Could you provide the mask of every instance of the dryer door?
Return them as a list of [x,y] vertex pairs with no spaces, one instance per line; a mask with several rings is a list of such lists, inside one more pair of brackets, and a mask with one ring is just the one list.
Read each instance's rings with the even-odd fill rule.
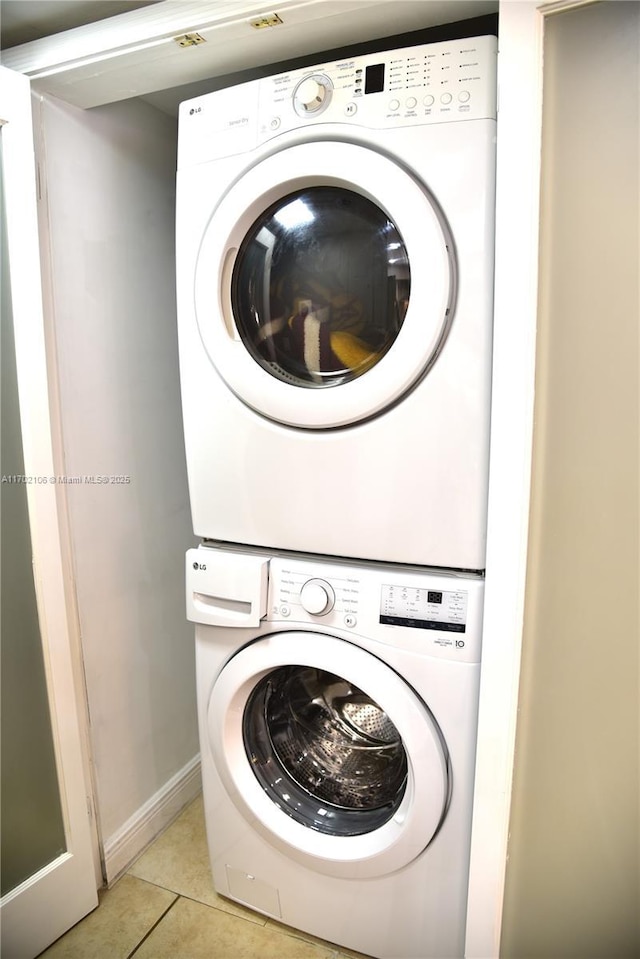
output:
[[265,637],[244,648],[225,666],[214,685],[208,707],[208,734],[216,767],[229,796],[250,823],[273,844],[285,849],[287,854],[328,875],[363,878],[390,873],[416,858],[432,840],[445,814],[449,797],[448,755],[435,718],[410,686],[381,660],[348,642],[316,633],[292,632]]
[[409,172],[376,151],[352,144],[330,141],[295,145],[265,158],[239,178],[214,209],[200,246],[195,275],[195,308],[200,335],[211,362],[232,392],[257,412],[280,423],[308,429],[337,428],[369,418],[394,404],[426,374],[441,350],[453,316],[456,282],[453,245],[443,216],[431,194]]

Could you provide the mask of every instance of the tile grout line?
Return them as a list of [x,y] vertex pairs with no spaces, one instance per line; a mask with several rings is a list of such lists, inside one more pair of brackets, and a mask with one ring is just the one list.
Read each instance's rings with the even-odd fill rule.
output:
[[[215,904],[207,902],[192,895],[180,892],[152,880],[142,878],[125,872],[125,875],[131,875],[140,882],[143,882],[170,893],[177,897],[219,912],[226,916],[241,920],[263,928],[266,927],[271,917],[264,916],[264,921],[259,921],[245,917],[221,908]],[[250,910],[250,906],[246,906],[246,910]],[[293,938],[302,938],[302,936],[296,936]],[[128,955],[125,959],[132,959]],[[254,915],[261,915],[258,912]]]
[[[133,876],[138,880],[153,885],[157,888],[172,893],[175,897],[174,901],[169,905],[165,911],[125,958],[126,959],[134,959],[136,953],[142,945],[177,903],[181,899],[211,909],[229,917],[266,929],[269,923],[269,917],[265,917],[264,924],[222,909],[214,905],[181,893],[160,884],[147,879]],[[278,929],[278,921],[276,919],[274,928],[279,930],[283,936],[312,945],[316,944],[310,939],[305,938],[302,934],[290,927],[291,932],[286,931],[286,928]],[[348,959],[335,944],[327,944],[331,950],[331,959]]]
[[179,900],[181,897],[177,894],[175,894],[175,898],[151,927],[133,949],[126,957],[126,959],[133,959],[138,950],[157,928],[162,921],[163,921]]
[[[126,959],[133,959],[142,945],[177,903],[181,899],[211,909],[224,915],[266,929],[272,917],[264,917],[264,922],[259,922],[222,909],[215,905],[174,890],[152,880],[143,878],[127,871],[123,875],[129,875],[141,882],[147,883],[174,895],[175,899],[125,958]],[[274,929],[278,929],[283,936],[312,945],[317,944],[292,927],[288,927],[274,918]],[[341,952],[340,947],[335,944],[326,943],[331,951],[330,959],[349,959],[348,955]],[[363,955],[363,959],[370,958]],[[282,929],[277,928],[282,925]]]
[[[202,899],[197,899],[184,893],[178,892],[150,879],[144,879],[129,872],[122,875],[131,875],[140,882],[144,882],[170,893],[176,897],[165,910],[125,959],[134,959],[136,953],[140,947],[148,938],[175,905],[181,899],[220,913],[225,916],[245,922],[263,929],[267,928],[271,920],[269,916],[264,917],[264,922],[258,922],[254,919],[249,919],[245,916],[238,916],[235,912],[230,912]],[[304,934],[292,926],[288,926],[273,917],[274,927],[280,934],[290,939],[295,939],[308,945],[319,945],[311,939],[307,939]],[[340,951],[340,946],[328,943],[328,947],[332,950],[330,959],[349,959],[348,955]],[[366,955],[362,959],[370,959]]]

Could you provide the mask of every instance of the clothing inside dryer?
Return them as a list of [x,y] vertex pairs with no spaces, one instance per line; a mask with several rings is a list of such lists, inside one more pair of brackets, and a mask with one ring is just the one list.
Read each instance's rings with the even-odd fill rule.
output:
[[232,307],[239,333],[250,354],[272,374],[302,387],[335,386],[361,375],[377,363],[391,347],[403,323],[409,300],[410,272],[407,252],[400,234],[386,212],[363,195],[342,188],[318,186],[292,193],[272,205],[252,226],[238,252],[232,279]]
[[290,816],[312,829],[337,836],[359,835],[377,828],[390,819],[402,801],[407,783],[407,757],[400,735],[385,711],[359,688],[335,674],[307,666],[292,665],[274,670],[256,686],[245,708],[243,730],[245,747],[254,773],[271,799]]

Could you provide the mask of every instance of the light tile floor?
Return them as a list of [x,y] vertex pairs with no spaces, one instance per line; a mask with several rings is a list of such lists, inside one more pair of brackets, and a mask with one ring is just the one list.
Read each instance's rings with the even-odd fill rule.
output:
[[211,881],[205,833],[202,796],[185,809],[169,828],[156,840],[111,888],[100,892],[98,908],[42,953],[40,959],[191,959],[335,959],[353,958],[359,955],[277,923],[217,895]]

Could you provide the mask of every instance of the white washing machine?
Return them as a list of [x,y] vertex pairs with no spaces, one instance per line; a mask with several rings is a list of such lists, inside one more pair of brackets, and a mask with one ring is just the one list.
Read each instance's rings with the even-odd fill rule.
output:
[[187,614],[196,624],[198,700],[205,810],[214,884],[221,894],[307,933],[381,959],[443,959],[463,956],[480,659],[483,580],[478,576],[368,563],[355,566],[342,561],[210,545],[187,552]]
[[493,262],[496,80],[496,37],[484,36],[343,59],[214,92],[180,105],[177,198],[177,269],[179,337],[187,461],[195,533],[203,538],[349,557],[474,570],[484,569],[488,456]]

